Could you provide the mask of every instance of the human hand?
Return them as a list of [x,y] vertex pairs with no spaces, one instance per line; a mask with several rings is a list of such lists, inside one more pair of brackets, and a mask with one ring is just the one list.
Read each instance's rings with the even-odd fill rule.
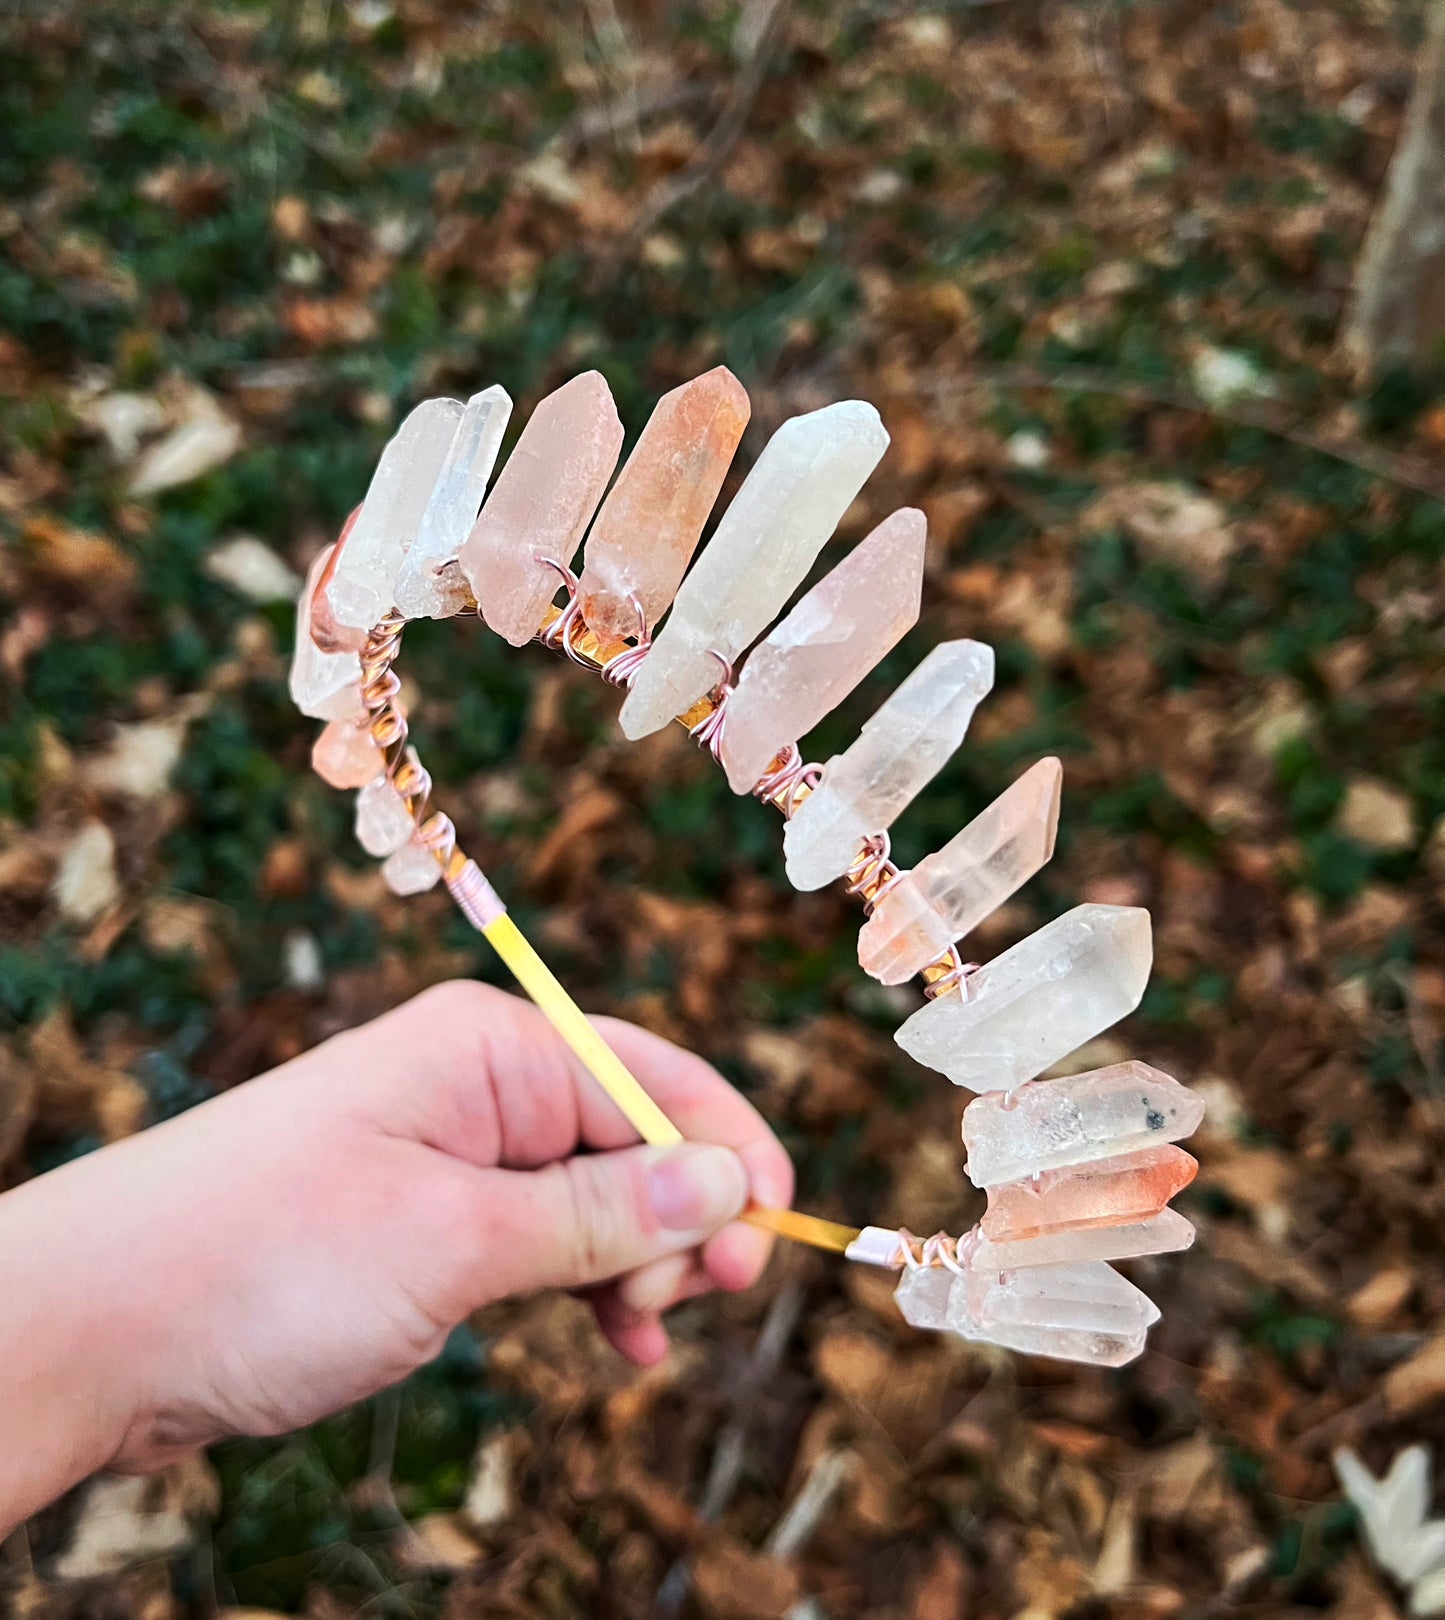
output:
[[[636,1146],[632,1129],[532,1006],[495,988],[456,982],[442,986],[185,1115],[30,1182],[0,1200],[0,1297],[22,1304],[0,1327],[0,1518],[19,1518],[98,1465],[143,1470],[224,1434],[287,1432],[394,1382],[437,1354],[449,1331],[475,1309],[508,1295],[549,1287],[588,1289],[603,1333],[623,1354],[646,1366],[667,1353],[664,1310],[711,1287],[746,1288],[767,1260],[767,1234],[733,1221],[747,1201],[787,1206],[793,1182],[788,1157],[757,1112],[704,1061],[624,1022],[598,1019],[603,1035],[690,1140],[670,1150]],[[48,1469],[26,1454],[29,1438],[52,1453]]]

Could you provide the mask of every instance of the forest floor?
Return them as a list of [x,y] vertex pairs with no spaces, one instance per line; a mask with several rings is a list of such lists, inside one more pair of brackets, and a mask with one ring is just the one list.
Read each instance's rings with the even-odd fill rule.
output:
[[[136,1566],[109,1574],[85,1535],[95,1498],[72,1499],[8,1543],[0,1571],[18,1614],[182,1616],[229,1604],[315,1615],[849,1617],[898,1620],[1395,1612],[1329,1465],[1342,1442],[1380,1469],[1402,1444],[1445,1438],[1445,939],[1445,694],[1441,694],[1445,412],[1441,372],[1358,381],[1337,348],[1355,258],[1401,121],[1419,18],[1385,3],[837,5],[485,7],[304,0],[292,5],[30,6],[0,25],[0,1179],[19,1180],[233,1085],[448,974],[501,975],[440,894],[394,903],[349,837],[347,805],[307,773],[311,733],[284,690],[295,578],[359,496],[381,441],[410,401],[504,382],[525,412],[570,373],[600,367],[634,435],[659,392],[724,361],[755,401],[742,466],[785,415],[854,394],[879,405],[893,448],[844,528],[849,540],[904,500],[930,516],[923,622],[808,749],[825,759],[932,643],[969,635],[996,647],[1000,678],[956,760],[897,828],[904,861],[935,847],[1034,758],[1057,752],[1066,770],[1057,859],[976,936],[983,957],[1082,899],[1147,904],[1155,918],[1156,974],[1141,1011],[1073,1062],[1143,1056],[1204,1092],[1194,1251],[1132,1268],[1164,1312],[1142,1361],[1116,1374],[1033,1361],[905,1330],[881,1275],[792,1250],[754,1291],[679,1311],[672,1359],[639,1375],[598,1344],[578,1303],[555,1298],[494,1310],[400,1391],[288,1440],[231,1445],[110,1507],[133,1517]],[[962,1096],[900,1055],[889,1036],[913,1001],[860,975],[848,900],[789,891],[772,812],[737,798],[680,733],[625,747],[611,690],[561,662],[452,622],[409,637],[407,675],[426,758],[468,841],[584,1006],[641,1020],[717,1061],[780,1127],[800,1166],[799,1207],[842,1218],[960,1230],[977,1214],[957,1139]],[[160,444],[194,473],[167,485]]]

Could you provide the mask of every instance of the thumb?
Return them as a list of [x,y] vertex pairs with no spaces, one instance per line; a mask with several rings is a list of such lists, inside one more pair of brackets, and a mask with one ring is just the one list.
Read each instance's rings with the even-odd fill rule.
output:
[[504,1243],[488,1257],[486,1291],[489,1298],[546,1287],[579,1287],[605,1281],[657,1258],[695,1248],[742,1212],[749,1194],[748,1173],[739,1155],[727,1147],[693,1142],[664,1148],[640,1147],[573,1157],[532,1172],[488,1171],[488,1179],[496,1178],[498,1203],[506,1212],[502,1226],[526,1233],[523,1243]]

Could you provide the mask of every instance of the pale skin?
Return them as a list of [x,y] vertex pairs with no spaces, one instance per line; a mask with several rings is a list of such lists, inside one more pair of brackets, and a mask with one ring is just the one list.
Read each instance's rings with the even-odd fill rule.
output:
[[712,1288],[743,1289],[756,1280],[769,1254],[766,1235],[735,1220],[747,1202],[786,1207],[792,1196],[792,1166],[762,1117],[703,1060],[624,1022],[598,1018],[600,1031],[689,1140],[675,1149],[646,1148],[533,1007],[497,989],[456,982],[434,988],[394,1011],[171,1121],[27,1183],[0,1198],[0,1535],[100,1467],[143,1473],[225,1435],[286,1433],[394,1383],[437,1354],[449,1332],[476,1309],[508,1296],[554,1287],[586,1292],[604,1336],[642,1367],[666,1356],[665,1310]]

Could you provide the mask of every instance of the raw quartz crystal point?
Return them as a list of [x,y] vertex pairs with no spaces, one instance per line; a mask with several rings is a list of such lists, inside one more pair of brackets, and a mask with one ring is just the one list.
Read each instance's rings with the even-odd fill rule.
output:
[[382,877],[391,891],[400,897],[425,892],[435,886],[442,876],[442,868],[435,856],[414,834],[387,857],[381,868]]
[[1086,1165],[1043,1172],[990,1189],[988,1208],[980,1227],[985,1236],[999,1242],[1076,1229],[1144,1222],[1159,1214],[1176,1194],[1192,1182],[1199,1166],[1192,1156],[1176,1146],[1166,1145]]
[[374,780],[383,771],[384,759],[366,721],[362,720],[332,720],[324,727],[312,749],[311,761],[313,770],[329,785],[338,789],[353,789],[362,787]]
[[1085,1261],[992,1274],[972,1269],[950,1296],[950,1327],[963,1334],[1018,1351],[1107,1366],[1120,1366],[1141,1354],[1148,1329],[1160,1314],[1150,1299],[1104,1262]]
[[981,1271],[1003,1271],[1019,1268],[1089,1260],[1117,1260],[1178,1251],[1192,1246],[1196,1230],[1188,1220],[1173,1209],[1167,1208],[1142,1221],[1044,1232],[1032,1237],[997,1241],[981,1236],[974,1254],[974,1265]]
[[1062,768],[1057,758],[1049,757],[1036,763],[944,846],[891,884],[881,895],[859,937],[859,962],[865,971],[886,985],[902,984],[984,920],[1052,857],[1059,815]]
[[897,1043],[915,1059],[976,1092],[1008,1091],[1020,1086],[1131,1012],[1142,998],[1153,956],[1149,913],[1142,908],[1086,904],[1069,911],[968,976],[961,993],[942,994],[908,1018],[896,1034]]
[[522,646],[535,634],[562,580],[545,558],[567,566],[616,466],[624,434],[607,381],[596,370],[580,374],[543,399],[533,412],[459,552],[460,565],[488,625],[512,645]]
[[583,619],[599,636],[619,640],[639,635],[639,610],[649,630],[672,601],[721,487],[750,415],[750,401],[740,382],[725,367],[718,367],[662,396],[603,505],[587,539],[579,589]]
[[953,1332],[968,1340],[998,1344],[1006,1348],[1106,1366],[1120,1366],[1141,1354],[1147,1329],[1159,1316],[1151,1300],[1106,1264],[1095,1262],[1044,1266],[1002,1275],[979,1268],[976,1254],[965,1261],[962,1273],[940,1266],[905,1268],[894,1296],[902,1314],[914,1327]]
[[734,793],[748,792],[761,778],[776,755],[816,725],[868,674],[917,620],[921,602],[926,523],[923,512],[905,507],[884,520],[836,567],[812,588],[748,657],[727,707],[720,757]]
[[453,562],[470,531],[497,457],[512,408],[512,399],[501,386],[492,386],[470,398],[466,406],[395,583],[395,606],[409,618],[445,618],[461,611],[469,595],[459,569],[446,567]]
[[358,841],[367,853],[378,858],[391,855],[414,835],[415,825],[400,794],[396,792],[389,778],[382,775],[360,789],[356,798],[355,833]]
[[914,1328],[941,1332],[949,1327],[949,1302],[954,1285],[962,1283],[961,1275],[942,1265],[905,1267],[895,1292],[895,1301],[905,1320]]
[[973,1099],[963,1113],[963,1138],[968,1152],[966,1172],[977,1187],[989,1188],[1034,1174],[1072,1167],[1185,1139],[1197,1129],[1206,1111],[1201,1096],[1144,1062],[1129,1061],[1101,1069],[1021,1086],[1007,1102],[997,1093]]
[[858,737],[843,753],[827,761],[821,781],[785,825],[784,840],[788,879],[800,890],[819,889],[847,871],[865,838],[885,831],[938,772],[961,743],[977,705],[993,686],[994,670],[993,649],[975,641],[961,640],[937,645],[864,725]]
[[639,669],[619,718],[625,735],[634,740],[655,732],[717,685],[720,673],[713,652],[733,661],[765,629],[800,583],[887,447],[888,436],[874,407],[860,401],[843,401],[784,423],[768,442],[677,595],[671,613]]
[[328,546],[318,555],[311,566],[297,604],[296,637],[288,685],[291,699],[302,713],[313,718],[327,720],[359,717],[365,711],[360,697],[361,663],[356,651],[324,652],[312,637],[312,598],[336,548]]
[[364,630],[374,626],[394,605],[395,588],[405,554],[415,537],[463,412],[462,402],[445,397],[424,401],[409,414],[382,452],[363,503],[337,559],[337,565],[324,591],[334,624]]

